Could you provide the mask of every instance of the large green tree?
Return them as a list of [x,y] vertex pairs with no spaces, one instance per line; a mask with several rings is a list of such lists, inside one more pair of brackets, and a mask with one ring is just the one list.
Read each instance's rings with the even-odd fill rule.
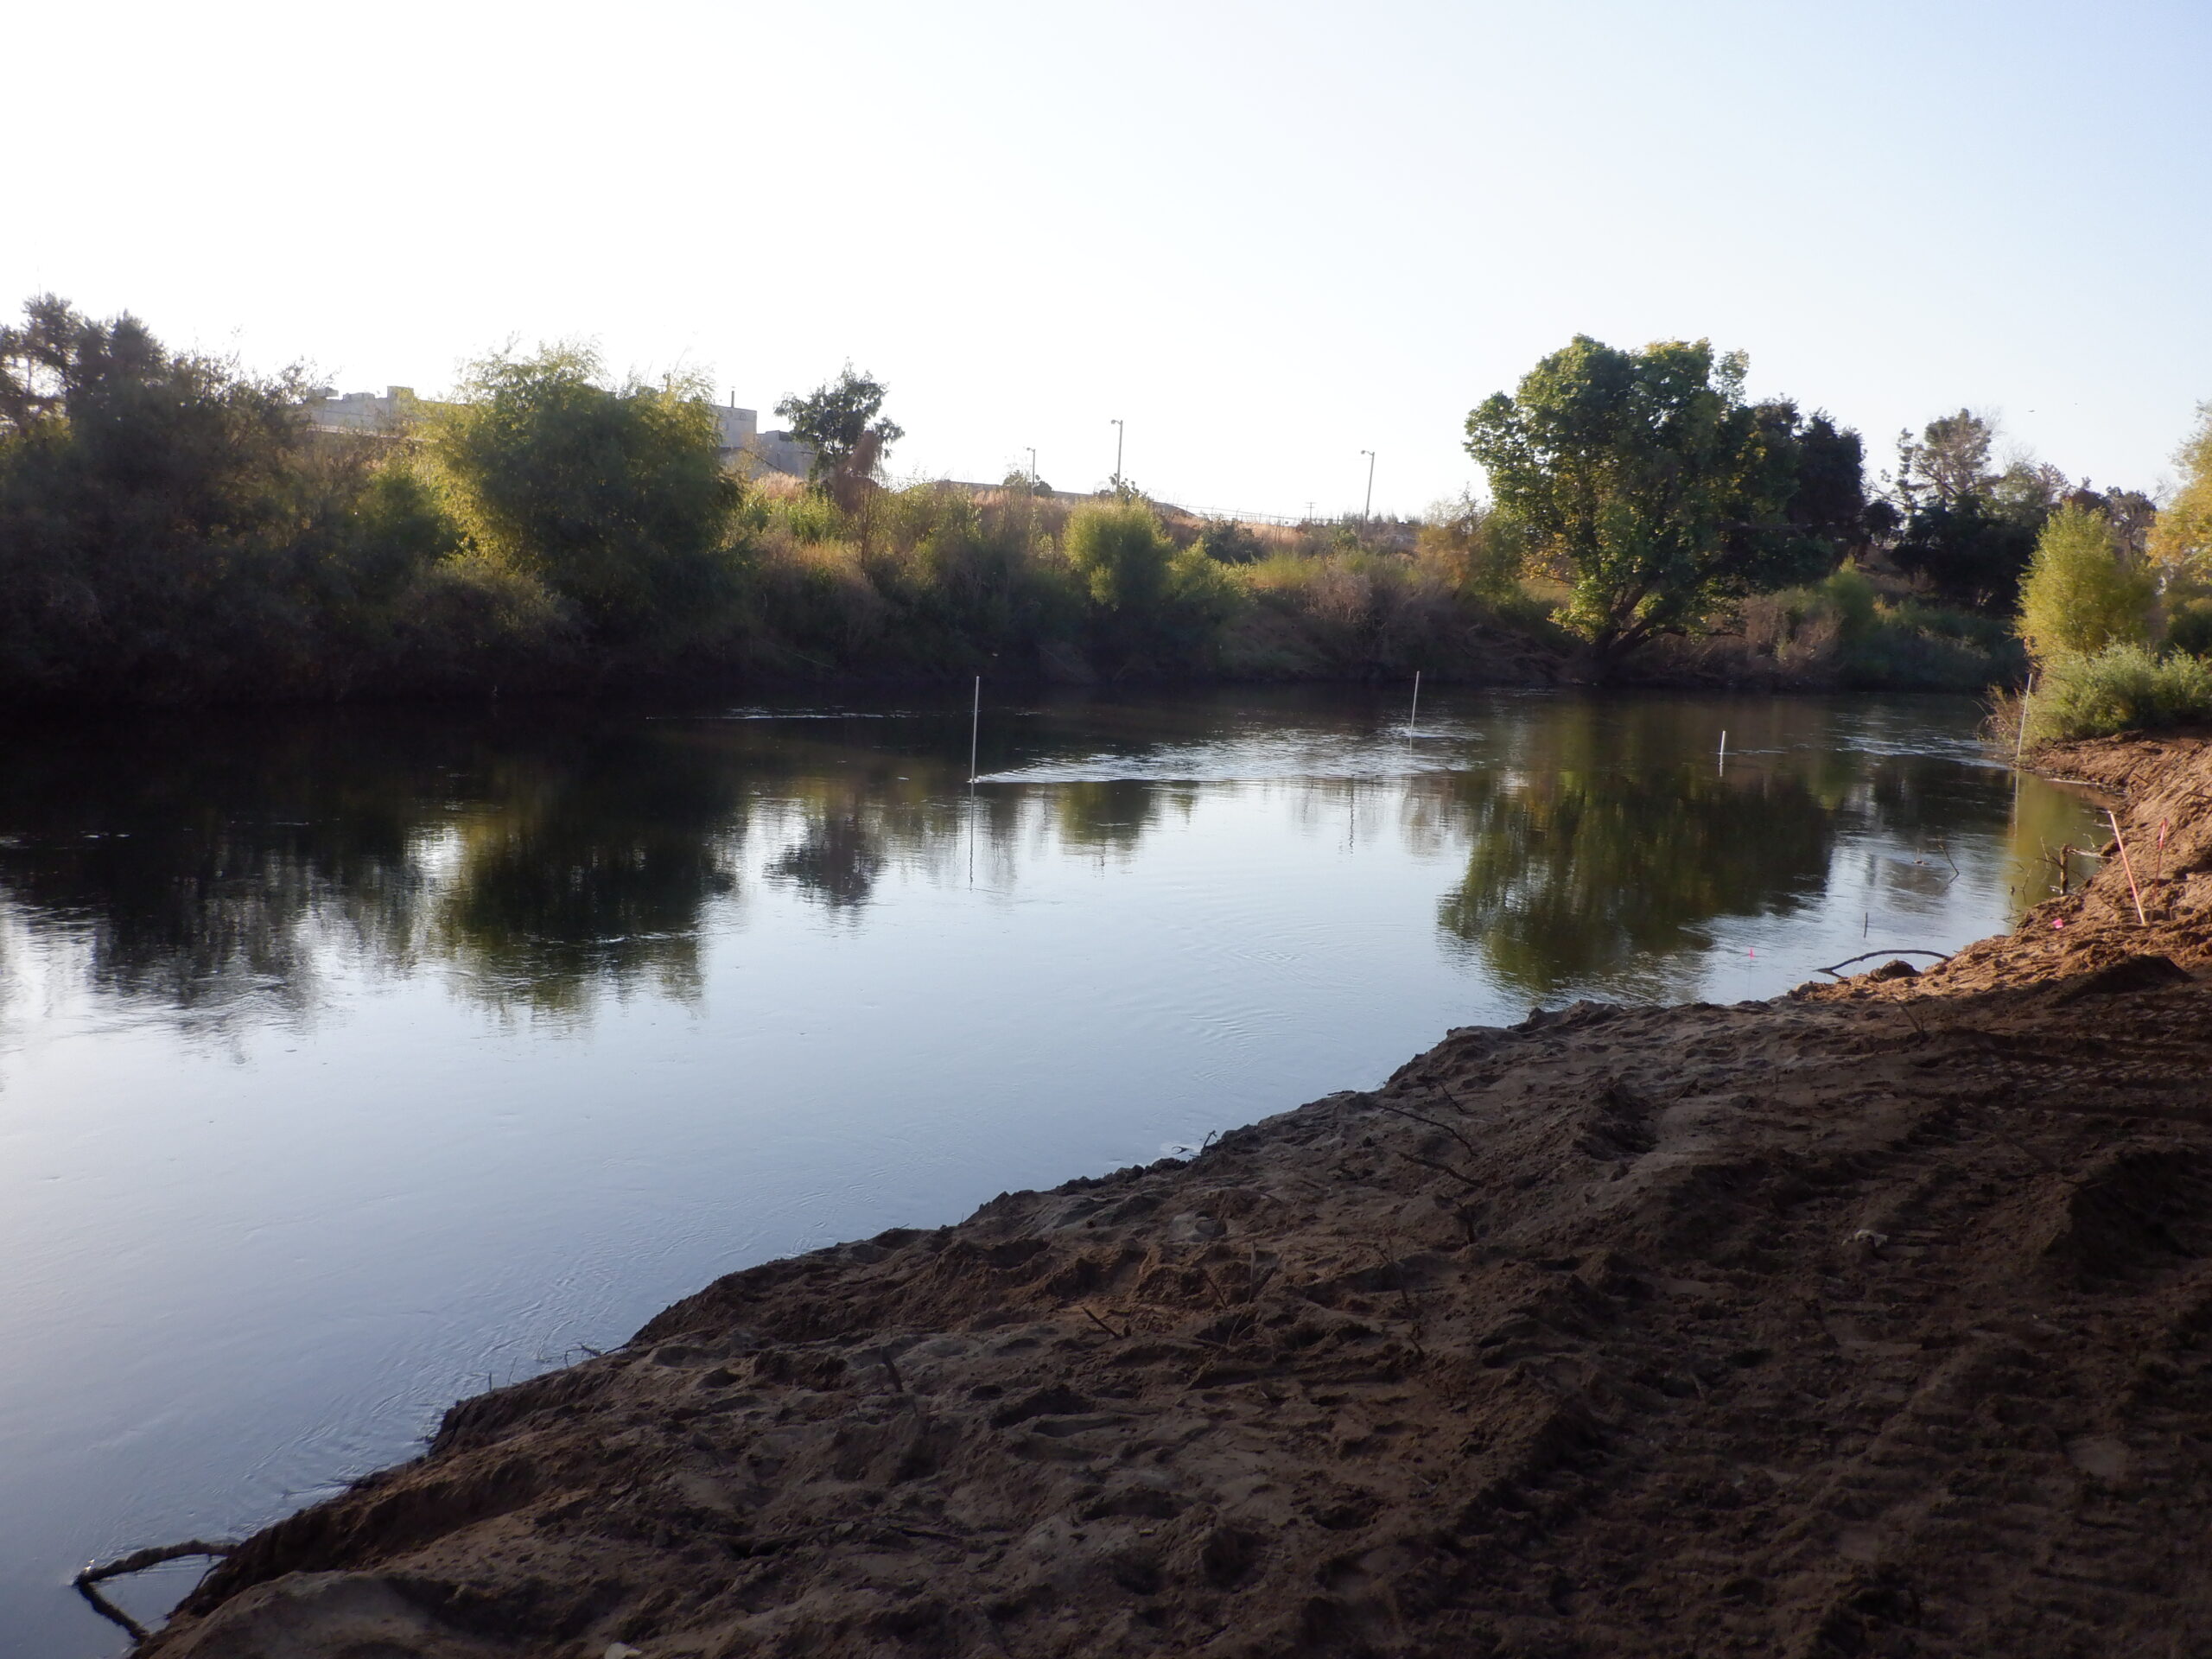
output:
[[[1600,672],[1656,634],[1694,630],[1732,599],[1805,581],[1835,563],[1840,541],[1855,533],[1857,438],[1817,416],[1808,423],[1785,401],[1751,404],[1743,396],[1744,356],[1716,357],[1708,342],[1664,341],[1632,352],[1580,336],[1535,366],[1513,394],[1496,393],[1466,419],[1466,449],[1486,470],[1498,505],[1520,524],[1533,557],[1570,584],[1572,598],[1560,620],[1586,639]],[[1790,512],[1811,480],[1820,487],[1804,492],[1802,523]]]

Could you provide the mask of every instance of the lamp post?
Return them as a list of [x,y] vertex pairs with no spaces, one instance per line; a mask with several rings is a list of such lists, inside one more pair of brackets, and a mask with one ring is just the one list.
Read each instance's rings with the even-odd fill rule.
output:
[[1032,461],[1029,474],[1033,486],[1039,479],[1036,448],[1033,446],[1027,449]]
[[1116,417],[1109,422],[1117,428],[1116,448],[1116,460],[1113,475],[1113,483],[1117,492],[1121,489],[1123,452],[1123,441],[1125,437],[1125,423],[1122,418]]
[[1370,449],[1363,449],[1360,452],[1370,461],[1362,518],[1363,524],[1371,518],[1371,505],[1376,454]]

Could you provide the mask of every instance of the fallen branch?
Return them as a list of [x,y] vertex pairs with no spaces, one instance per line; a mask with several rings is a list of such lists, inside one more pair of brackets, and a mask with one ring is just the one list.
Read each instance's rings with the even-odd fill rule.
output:
[[99,1614],[126,1630],[134,1643],[143,1643],[149,1634],[147,1629],[106,1599],[95,1586],[106,1580],[132,1574],[174,1560],[200,1556],[220,1559],[234,1552],[238,1544],[194,1540],[180,1543],[138,1550],[106,1564],[83,1569],[73,1580],[74,1586]]
[[1447,1176],[1476,1192],[1486,1192],[1485,1183],[1479,1179],[1464,1173],[1440,1160],[1432,1160],[1401,1148],[1392,1148],[1395,1155],[1407,1160]]
[[1469,1155],[1479,1160],[1483,1153],[1467,1136],[1453,1127],[1408,1109],[1377,1101],[1374,1103],[1378,1109],[1400,1116],[1446,1134],[1456,1141]]
[[1832,967],[1820,968],[1818,971],[1842,977],[1839,970],[1857,962],[1878,957],[1895,957],[1919,955],[1935,957],[1940,961],[1949,961],[1950,954],[1931,950],[1913,948],[1900,949],[1885,948],[1849,957]]

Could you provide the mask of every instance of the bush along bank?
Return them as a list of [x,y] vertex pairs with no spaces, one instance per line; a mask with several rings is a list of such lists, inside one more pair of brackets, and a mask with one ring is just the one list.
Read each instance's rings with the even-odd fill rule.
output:
[[2212,723],[2212,404],[2206,404],[2197,431],[2176,455],[2185,474],[2182,491],[2153,520],[2132,532],[2126,523],[2071,502],[2048,521],[2040,535],[2022,592],[2018,629],[2037,671],[2031,696],[2002,702],[1999,723],[2016,738],[2040,743]]

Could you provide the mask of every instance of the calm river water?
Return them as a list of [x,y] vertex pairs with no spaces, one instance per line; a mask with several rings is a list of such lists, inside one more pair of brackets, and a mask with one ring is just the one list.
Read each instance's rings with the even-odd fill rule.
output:
[[[1967,701],[1580,696],[1459,691],[1427,697],[1410,734],[1402,694],[1225,692],[1012,700],[986,690],[975,785],[967,699],[621,714],[569,711],[220,718],[5,739],[0,855],[0,1653],[89,1659],[121,1645],[63,1586],[85,1560],[185,1537],[238,1534],[409,1451],[454,1397],[620,1341],[660,1306],[734,1267],[890,1227],[950,1222],[995,1193],[1142,1161],[1336,1089],[1371,1085],[1455,1024],[1509,1021],[1573,997],[1730,1000],[1771,995],[1877,945],[1949,948],[1998,929],[2040,892],[2039,850],[2095,836],[2081,799],[1991,763]],[[150,1614],[197,1570],[177,1568],[118,1597]]]

